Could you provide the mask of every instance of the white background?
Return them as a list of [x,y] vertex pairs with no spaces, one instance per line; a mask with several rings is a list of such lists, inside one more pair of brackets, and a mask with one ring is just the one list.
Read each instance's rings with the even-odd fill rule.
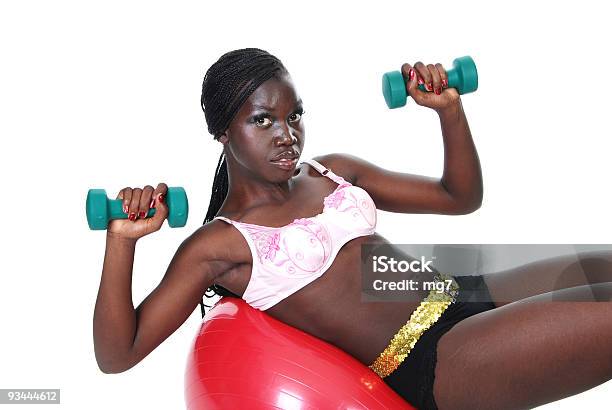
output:
[[[462,99],[482,165],[485,191],[482,208],[467,216],[379,214],[379,233],[396,243],[514,243],[605,244],[612,240],[610,210],[610,82],[609,21],[596,2],[491,2],[490,6],[467,2],[324,2],[147,2],[19,1],[0,5],[0,118],[2,194],[2,269],[0,273],[0,388],[60,388],[63,408],[181,408],[183,404],[183,376],[187,355],[201,320],[199,309],[170,337],[131,371],[109,376],[98,371],[93,350],[92,319],[102,266],[105,233],[88,229],[83,206],[88,188],[104,188],[113,199],[121,187],[163,183],[187,189],[191,212],[185,229],[164,229],[138,241],[133,280],[133,299],[136,306],[158,285],[179,243],[202,224],[209,202],[212,182],[221,147],[207,132],[199,103],[203,73],[220,55],[235,48],[260,47],[278,56],[289,70],[304,102],[307,136],[303,159],[330,152],[348,152],[392,170],[441,177],[443,161],[442,141],[437,114],[410,101],[403,109],[387,110],[380,89],[381,73],[399,69],[403,62],[440,62],[450,69],[453,58],[471,54],[478,67],[480,88]],[[542,408],[599,408],[612,397],[612,381],[591,390]]]

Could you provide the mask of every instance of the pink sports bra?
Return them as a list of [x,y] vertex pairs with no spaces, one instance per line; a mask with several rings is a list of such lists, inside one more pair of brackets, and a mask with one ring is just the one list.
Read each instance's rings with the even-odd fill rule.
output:
[[250,279],[242,298],[253,307],[262,310],[266,310],[310,283],[319,277],[330,267],[339,251],[345,243],[357,237],[373,234],[376,229],[377,216],[374,202],[365,190],[348,182],[313,159],[302,161],[309,164],[322,174],[339,184],[337,188],[323,200],[324,205],[323,212],[312,217],[295,219],[292,223],[281,227],[271,227],[234,221],[222,216],[214,217],[232,224],[244,236],[252,254],[252,269]]

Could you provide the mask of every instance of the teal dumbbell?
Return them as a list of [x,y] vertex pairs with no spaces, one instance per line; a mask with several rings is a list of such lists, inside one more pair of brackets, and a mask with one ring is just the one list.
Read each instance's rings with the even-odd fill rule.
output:
[[[102,230],[107,229],[108,222],[113,219],[127,219],[129,215],[123,212],[121,199],[109,199],[104,189],[89,189],[86,201],[86,213],[87,219],[90,229],[95,230]],[[181,187],[169,187],[164,200],[168,207],[168,223],[170,227],[182,227],[186,225],[188,214],[188,202],[185,190]],[[155,213],[155,209],[151,207],[145,217],[152,217]]]
[[[456,88],[459,94],[464,94],[476,91],[478,87],[478,76],[476,66],[473,60],[470,56],[464,56],[455,59],[453,62],[453,69],[447,70],[448,82],[448,87]],[[404,106],[408,97],[406,87],[406,83],[400,71],[392,71],[384,74],[382,78],[382,84],[383,94],[388,107],[392,109]],[[422,91],[427,91],[422,83],[417,86]]]

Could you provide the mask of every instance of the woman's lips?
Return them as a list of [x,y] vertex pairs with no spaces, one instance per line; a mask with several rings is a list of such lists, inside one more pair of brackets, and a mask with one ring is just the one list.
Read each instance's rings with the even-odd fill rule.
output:
[[285,159],[278,160],[274,161],[271,161],[271,163],[278,167],[283,169],[288,170],[294,167],[298,160],[298,158],[294,158],[293,160]]

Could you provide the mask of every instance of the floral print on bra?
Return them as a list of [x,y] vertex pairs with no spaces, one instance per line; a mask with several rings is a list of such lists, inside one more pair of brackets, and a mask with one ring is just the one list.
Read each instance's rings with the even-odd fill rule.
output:
[[374,233],[376,228],[376,207],[371,197],[360,187],[353,185],[312,159],[308,163],[313,166],[323,175],[327,176],[338,184],[335,190],[323,199],[323,211],[311,217],[297,218],[292,222],[282,227],[272,227],[236,221],[220,216],[215,217],[234,225],[244,236],[251,251],[253,259],[251,276],[243,297],[250,304],[258,309],[265,310],[319,277],[327,270],[344,244],[354,238]]

